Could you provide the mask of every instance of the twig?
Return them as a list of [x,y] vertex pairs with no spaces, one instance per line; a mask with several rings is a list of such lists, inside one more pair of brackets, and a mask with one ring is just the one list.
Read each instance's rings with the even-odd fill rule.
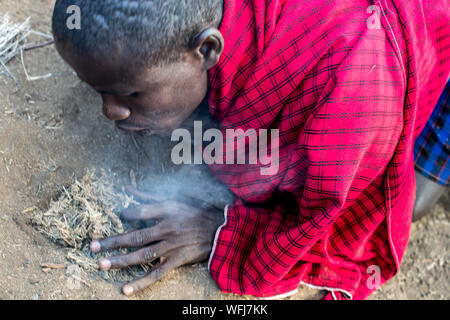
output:
[[47,41],[39,44],[31,44],[24,46],[23,50],[26,51],[40,48],[48,46],[53,44],[54,42],[53,38],[52,40]]
[[35,76],[30,77],[27,71],[24,63],[23,52],[24,51],[22,47],[20,50],[21,60],[24,72],[26,76],[28,81],[32,81],[49,78],[53,75],[51,73],[45,74],[47,75]]
[[143,154],[147,159],[147,160],[151,161],[151,159],[150,157],[144,149],[137,141],[135,137],[135,133],[131,132],[130,131],[130,135],[132,139],[137,150]]
[[41,268],[46,269],[62,269],[66,268],[66,265],[64,264],[47,263],[46,263],[42,263],[41,266]]
[[88,283],[80,277],[73,274],[70,276],[77,281],[81,282],[82,283],[88,287],[88,288],[90,287],[89,283]]
[[17,80],[12,74],[10,71],[6,66],[2,60],[0,58],[0,63],[1,65],[5,71],[8,77],[10,77],[17,85],[21,85],[20,84]]
[[34,207],[29,207],[31,208],[28,208],[22,211],[23,214],[29,213],[34,211],[38,208]]

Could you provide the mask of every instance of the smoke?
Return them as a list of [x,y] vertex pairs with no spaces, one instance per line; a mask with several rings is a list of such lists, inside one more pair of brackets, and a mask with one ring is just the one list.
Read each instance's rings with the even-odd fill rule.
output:
[[[155,160],[154,158],[150,161],[148,170],[152,172],[141,179],[137,185],[138,189],[142,191],[146,191],[160,198],[164,199],[195,200],[199,203],[203,203],[222,208],[234,201],[234,197],[230,190],[219,181],[211,172],[206,164],[199,165],[197,164],[175,165],[170,157],[172,147],[177,144],[170,141],[170,136],[159,139],[154,139],[151,137],[141,137],[137,138],[140,145],[145,149],[150,141],[164,141],[169,142],[169,145],[162,146],[160,152],[164,153],[165,157]],[[193,133],[194,127],[194,121],[202,121],[203,125],[205,129],[218,127],[218,123],[214,120],[210,114],[208,105],[204,103],[198,107],[196,111],[184,122],[182,127]],[[155,146],[151,146],[147,152],[151,156],[155,151]],[[162,165],[166,168],[162,171],[157,169]]]
[[139,190],[147,192],[158,199],[165,200],[176,199],[180,201],[191,201],[204,206],[213,206],[219,208],[223,208],[232,202],[234,198],[233,194],[216,178],[209,171],[206,165],[182,165],[177,172],[157,175],[150,175],[138,184]]

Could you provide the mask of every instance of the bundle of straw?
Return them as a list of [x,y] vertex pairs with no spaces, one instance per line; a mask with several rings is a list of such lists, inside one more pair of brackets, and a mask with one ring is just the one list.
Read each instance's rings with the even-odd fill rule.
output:
[[[113,181],[106,172],[102,171],[101,173],[88,172],[80,181],[76,180],[67,188],[63,188],[60,196],[51,201],[47,210],[35,212],[32,221],[36,229],[54,242],[70,249],[67,256],[69,261],[80,266],[84,271],[94,273],[98,272],[97,260],[101,257],[112,255],[123,254],[125,251],[118,251],[107,254],[92,254],[89,247],[91,240],[122,233],[129,227],[122,223],[118,216],[121,210],[133,204],[138,204],[123,192],[115,189]],[[141,266],[122,271],[114,271],[104,272],[100,275],[105,279],[119,281],[128,281],[134,277],[144,275],[148,270],[148,266]]]
[[8,14],[5,14],[1,17],[0,15],[0,61],[5,64],[7,63],[14,57],[20,53],[20,49],[26,44],[27,38],[31,32],[30,23],[30,16],[22,23],[14,23],[10,21]]

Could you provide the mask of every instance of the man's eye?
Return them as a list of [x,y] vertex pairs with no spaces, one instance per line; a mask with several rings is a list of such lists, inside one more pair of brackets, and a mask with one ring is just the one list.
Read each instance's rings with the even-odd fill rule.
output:
[[135,92],[131,94],[130,93],[129,97],[135,98],[139,96],[139,92]]

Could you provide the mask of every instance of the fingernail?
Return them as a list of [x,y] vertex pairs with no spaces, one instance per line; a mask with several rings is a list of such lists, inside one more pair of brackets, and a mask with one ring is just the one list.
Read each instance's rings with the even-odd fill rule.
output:
[[93,240],[95,241],[92,241],[90,246],[91,250],[91,251],[95,253],[100,251],[101,250],[101,246],[99,241]]
[[111,267],[111,262],[107,259],[101,259],[101,261],[100,259],[98,263],[100,268],[100,269],[105,271],[110,269]]
[[129,285],[125,285],[122,290],[123,290],[123,293],[127,296],[131,295],[131,293],[132,295],[134,290],[133,287]]

